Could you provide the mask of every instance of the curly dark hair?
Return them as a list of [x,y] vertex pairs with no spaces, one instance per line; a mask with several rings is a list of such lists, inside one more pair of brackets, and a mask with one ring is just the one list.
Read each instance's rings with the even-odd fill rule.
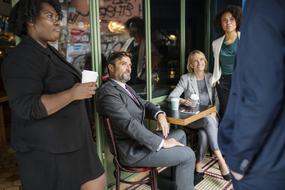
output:
[[224,32],[221,23],[221,19],[224,13],[231,13],[232,15],[235,19],[237,27],[236,30],[239,31],[241,23],[242,14],[242,10],[241,7],[234,5],[229,5],[218,13],[215,18],[215,23],[214,23],[218,33],[221,34],[225,33]]
[[28,21],[35,21],[39,15],[41,8],[42,3],[47,3],[51,5],[55,10],[61,19],[62,15],[60,3],[56,0],[19,0],[12,9],[10,15],[8,28],[9,26],[9,32],[11,32],[20,37],[27,34],[27,29],[26,25]]

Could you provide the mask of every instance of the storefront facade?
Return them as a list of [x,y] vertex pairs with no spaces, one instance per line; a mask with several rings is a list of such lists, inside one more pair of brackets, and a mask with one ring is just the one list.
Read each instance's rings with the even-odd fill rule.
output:
[[[137,55],[133,62],[135,74],[133,76],[139,79],[130,84],[138,93],[141,97],[156,104],[163,102],[179,80],[180,75],[186,73],[187,54],[194,49],[198,49],[204,52],[208,59],[211,67],[211,41],[217,37],[213,28],[213,19],[218,10],[228,4],[234,4],[241,5],[242,1],[196,0],[82,0],[60,0],[62,6],[63,18],[61,22],[61,36],[58,42],[52,44],[66,57],[66,59],[76,67],[81,70],[86,69],[97,71],[99,74],[98,85],[100,86],[108,76],[106,68],[106,60],[109,54],[115,51],[126,50]],[[91,107],[90,112],[93,117],[92,124],[97,146],[98,154],[107,172],[109,186],[114,185],[112,157],[108,150],[103,128],[100,118],[96,111],[96,107]],[[129,30],[127,30],[126,24],[129,19],[138,17],[142,19],[143,25],[139,24],[135,28],[136,23],[128,23]],[[145,43],[136,42],[136,36],[131,33],[131,29],[135,33],[141,30],[143,35],[139,38]],[[139,69],[138,62],[146,63]],[[146,121],[147,125],[151,126],[154,121]],[[10,5],[15,4],[17,0],[11,0]],[[1,33],[7,32],[5,26]],[[6,12],[4,22],[8,15]]]

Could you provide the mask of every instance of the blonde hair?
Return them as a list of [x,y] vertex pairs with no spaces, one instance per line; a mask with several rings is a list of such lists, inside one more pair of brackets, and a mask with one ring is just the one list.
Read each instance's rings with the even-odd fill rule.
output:
[[191,69],[191,64],[193,64],[193,59],[196,54],[199,55],[201,55],[203,58],[205,62],[205,70],[203,71],[207,72],[208,66],[208,62],[206,58],[204,53],[202,51],[198,50],[194,50],[190,52],[188,56],[187,64],[187,68],[188,72],[193,73],[194,71],[192,67]]

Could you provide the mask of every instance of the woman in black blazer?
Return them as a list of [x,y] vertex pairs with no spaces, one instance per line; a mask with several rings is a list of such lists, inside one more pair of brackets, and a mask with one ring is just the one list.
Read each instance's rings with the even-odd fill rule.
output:
[[95,83],[89,83],[81,84],[81,73],[63,58],[56,49],[49,45],[48,42],[52,42],[58,39],[60,32],[59,22],[61,17],[61,13],[60,4],[55,0],[21,0],[13,7],[10,17],[10,30],[22,39],[19,45],[10,52],[2,64],[2,74],[5,87],[7,92],[12,113],[11,143],[16,151],[17,159],[19,163],[23,190],[79,190],[104,189],[105,183],[105,179],[104,170],[97,155],[96,147],[93,141],[87,116],[84,100],[92,97],[95,93],[96,86]]

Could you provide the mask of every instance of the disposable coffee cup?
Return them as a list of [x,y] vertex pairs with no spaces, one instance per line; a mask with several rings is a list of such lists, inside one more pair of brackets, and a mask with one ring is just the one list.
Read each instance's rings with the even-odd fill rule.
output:
[[180,98],[171,98],[171,109],[174,110],[178,110],[179,108],[179,102]]
[[83,70],[82,73],[82,81],[80,82],[85,83],[92,82],[96,82],[98,77],[98,73],[94,71],[87,70]]
[[191,100],[191,106],[192,108],[196,108],[199,104],[199,96],[196,94],[191,94],[190,98]]

